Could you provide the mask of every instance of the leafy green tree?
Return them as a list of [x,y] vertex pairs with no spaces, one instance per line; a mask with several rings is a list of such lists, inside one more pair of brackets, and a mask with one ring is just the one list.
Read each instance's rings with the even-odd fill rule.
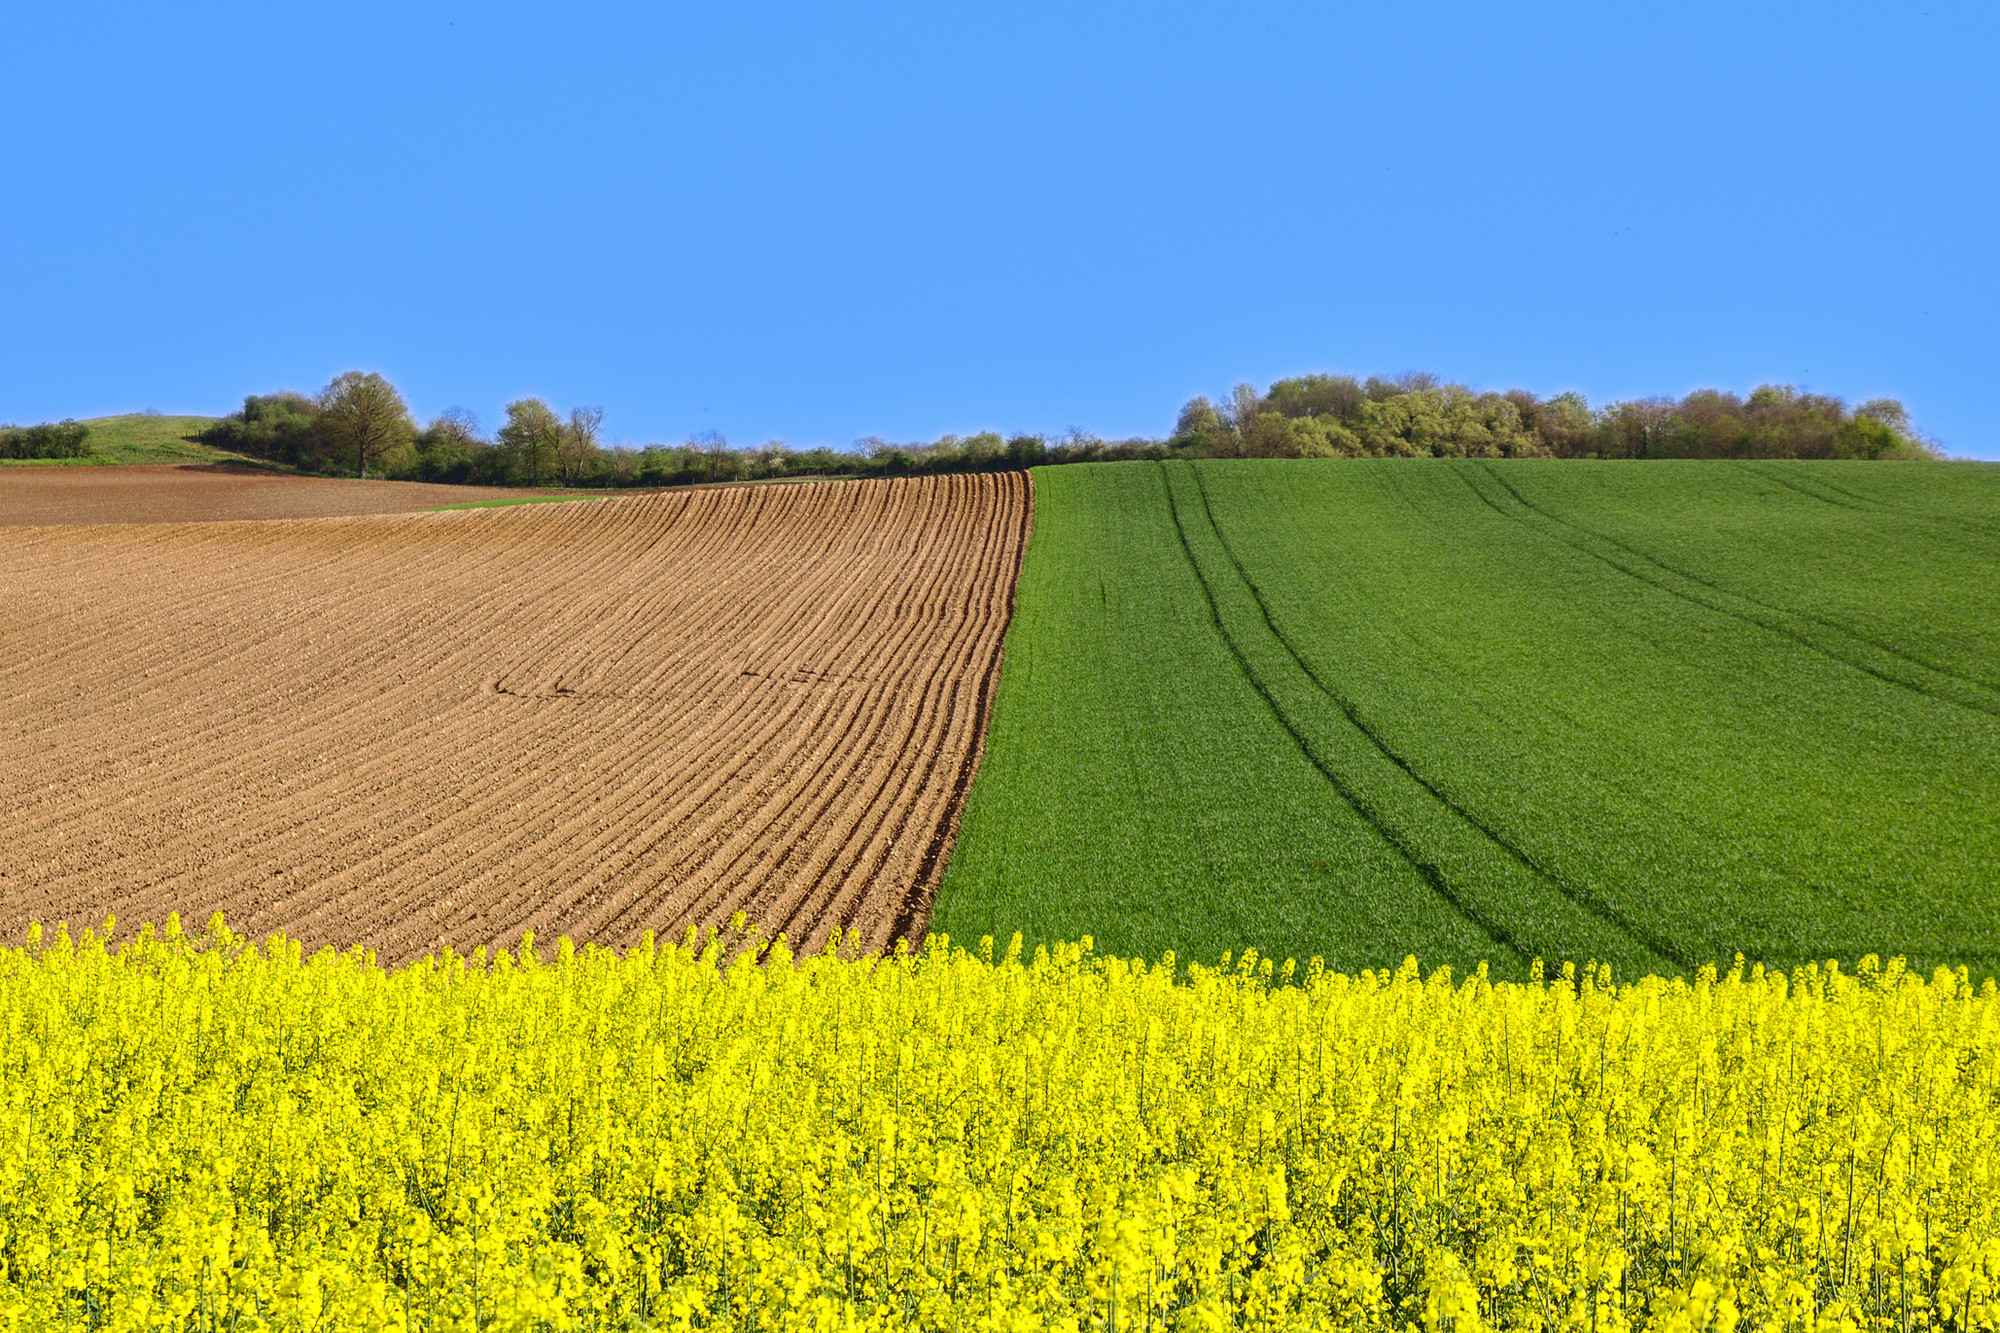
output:
[[1605,457],[1641,459],[1660,456],[1660,447],[1679,427],[1675,426],[1676,405],[1670,398],[1651,398],[1613,403],[1606,409],[1602,422],[1600,453]]
[[1239,423],[1236,439],[1244,456],[1266,458],[1287,458],[1304,456],[1300,438],[1294,430],[1295,421],[1279,412],[1263,411],[1250,416]]
[[1223,419],[1233,431],[1239,433],[1258,415],[1267,409],[1262,397],[1250,383],[1240,383],[1233,387],[1229,402],[1221,409]]
[[1871,415],[1856,415],[1838,428],[1836,435],[1836,455],[1841,458],[1879,460],[1886,456],[1895,456],[1900,450],[1903,443],[1894,429],[1885,422]]
[[1366,453],[1360,438],[1346,422],[1331,414],[1303,417],[1292,422],[1292,434],[1300,449],[1301,457],[1360,457]]
[[689,435],[686,444],[688,449],[697,453],[706,472],[705,480],[712,482],[730,481],[739,479],[742,468],[742,461],[736,452],[730,448],[725,437],[719,431],[707,430]]
[[497,433],[497,442],[507,455],[518,479],[530,485],[544,481],[555,473],[568,426],[548,404],[537,398],[526,398],[506,404],[507,419]]
[[213,446],[293,466],[319,468],[324,445],[316,432],[317,404],[312,397],[298,392],[283,391],[266,395],[247,395],[240,411],[217,422],[197,438]]
[[481,436],[476,415],[462,407],[452,407],[432,421],[416,438],[413,474],[420,480],[459,483],[489,480],[495,452]]
[[1174,447],[1205,456],[1220,456],[1232,451],[1232,432],[1221,411],[1205,396],[1198,396],[1184,405],[1178,416],[1171,441]]
[[1885,397],[1866,401],[1855,409],[1855,416],[1871,418],[1887,426],[1903,441],[1914,442],[1919,438],[1906,408],[1899,400]]
[[750,461],[750,470],[754,478],[782,477],[788,475],[792,469],[793,454],[784,441],[772,438],[754,452]]
[[1559,456],[1574,457],[1597,452],[1598,421],[1583,394],[1572,391],[1558,395],[1540,404],[1531,425],[1540,440]]
[[412,443],[416,433],[407,408],[399,393],[380,374],[351,371],[336,377],[318,397],[315,430],[337,453],[355,457],[358,477],[367,478],[370,459],[381,460],[394,450]]
[[1352,376],[1315,374],[1280,380],[1273,383],[1265,396],[1269,409],[1291,418],[1318,417],[1348,418],[1356,413],[1365,396],[1362,387]]
[[1005,458],[1010,466],[1020,468],[1039,466],[1046,461],[1048,453],[1046,440],[1041,435],[1021,434],[1007,439],[1005,447]]

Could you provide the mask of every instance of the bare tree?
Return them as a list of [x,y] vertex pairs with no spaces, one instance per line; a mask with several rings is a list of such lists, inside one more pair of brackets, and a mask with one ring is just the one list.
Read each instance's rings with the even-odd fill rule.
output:
[[409,442],[415,432],[407,408],[399,393],[380,374],[351,371],[336,377],[318,397],[315,427],[337,448],[352,450],[357,459],[358,475],[365,479],[370,458],[379,460],[388,451]]
[[433,421],[430,428],[433,434],[454,444],[471,445],[483,443],[478,416],[470,410],[457,405],[449,408]]
[[735,458],[724,436],[718,431],[706,430],[689,435],[686,446],[692,451],[696,451],[705,459],[709,481],[733,480],[735,472]]
[[563,430],[557,453],[560,472],[564,485],[572,484],[597,453],[599,433],[604,414],[601,407],[580,407],[573,409]]
[[1264,409],[1263,399],[1252,384],[1240,383],[1232,391],[1229,402],[1220,412],[1228,427],[1233,431],[1240,431]]

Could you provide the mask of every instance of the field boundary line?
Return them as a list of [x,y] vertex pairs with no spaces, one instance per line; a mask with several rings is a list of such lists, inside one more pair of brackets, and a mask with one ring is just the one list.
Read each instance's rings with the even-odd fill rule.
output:
[[1018,476],[1020,494],[1013,557],[996,577],[1002,590],[997,639],[991,663],[982,678],[975,701],[971,725],[974,741],[959,765],[943,813],[920,862],[916,879],[891,927],[891,938],[914,938],[928,933],[928,922],[974,781],[983,762],[991,713],[1004,663],[1006,637],[1014,622],[1020,578],[1032,529],[1034,496],[1030,472],[1024,471],[1002,477]]

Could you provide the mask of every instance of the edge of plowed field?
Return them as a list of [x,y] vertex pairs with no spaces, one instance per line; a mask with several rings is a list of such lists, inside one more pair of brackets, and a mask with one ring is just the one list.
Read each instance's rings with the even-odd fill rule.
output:
[[1007,637],[1012,627],[1019,594],[1020,577],[1032,532],[1035,494],[1030,471],[1020,472],[1024,494],[1010,565],[1007,571],[999,637],[990,668],[983,674],[974,713],[972,746],[961,761],[944,814],[924,853],[915,890],[891,930],[891,938],[906,939],[914,946],[927,936],[929,921],[953,850],[969,797],[983,763],[992,711],[1005,667]]

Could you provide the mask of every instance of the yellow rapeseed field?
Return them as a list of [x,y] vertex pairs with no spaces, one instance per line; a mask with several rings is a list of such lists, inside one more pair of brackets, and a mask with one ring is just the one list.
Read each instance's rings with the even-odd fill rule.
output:
[[0,952],[5,1073],[0,1082],[0,1327],[77,1329],[1452,1329],[1996,1329],[2000,1314],[2000,995],[1960,974],[1912,977],[1895,965],[1616,984],[1590,968],[1522,986],[1402,970],[1348,977],[1246,957],[1195,969],[1093,958],[1088,941],[1031,960],[934,944],[918,958],[794,960],[774,943],[760,966],[729,936],[619,954],[568,946],[383,970],[363,955],[302,957],[296,944],[247,945],[216,922],[198,939],[170,926],[109,949],[98,932]]

